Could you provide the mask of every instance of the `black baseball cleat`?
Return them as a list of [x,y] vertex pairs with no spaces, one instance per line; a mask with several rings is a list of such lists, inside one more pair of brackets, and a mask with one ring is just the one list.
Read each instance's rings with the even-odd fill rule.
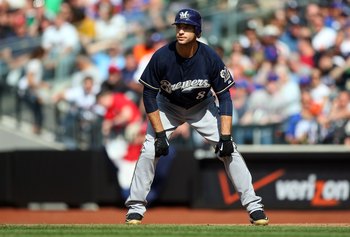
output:
[[141,224],[141,223],[143,216],[138,213],[132,213],[128,214],[126,218],[125,223],[128,224],[134,225]]
[[255,225],[259,226],[263,226],[268,225],[269,221],[268,217],[265,214],[263,210],[257,210],[251,213],[250,214],[250,222]]

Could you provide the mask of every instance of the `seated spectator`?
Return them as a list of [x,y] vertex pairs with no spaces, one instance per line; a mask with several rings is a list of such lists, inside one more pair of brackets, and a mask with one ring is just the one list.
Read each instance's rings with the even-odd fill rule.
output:
[[123,51],[120,45],[114,42],[107,42],[109,43],[103,42],[105,43],[99,43],[92,45],[90,44],[88,47],[88,52],[92,61],[97,68],[98,68],[100,77],[102,81],[106,80],[108,76],[108,67],[113,66],[121,69],[125,67],[125,59],[123,53]]
[[100,2],[97,6],[98,6],[98,16],[95,22],[96,37],[95,38],[96,41],[107,41],[122,42],[126,38],[127,34],[128,25],[127,24],[127,19],[122,15],[114,12],[112,4]]
[[91,43],[95,38],[96,37],[95,20],[89,16],[86,12],[85,8],[82,8],[78,6],[74,9],[75,25],[77,29],[81,45],[85,49],[87,45]]
[[279,114],[276,107],[279,102],[278,92],[280,88],[278,81],[278,76],[274,73],[269,73],[265,87],[255,91],[250,95],[248,103],[248,107],[247,111],[243,116],[240,122],[242,125],[247,124],[257,124],[262,125],[270,123],[278,122],[282,122],[281,114]]
[[300,33],[301,27],[301,19],[297,16],[293,15],[295,16],[291,16],[288,20],[289,20],[287,24],[286,30],[281,34],[280,40],[286,44],[292,52],[297,52],[298,50],[298,40],[301,35]]
[[261,62],[262,58],[262,43],[259,38],[257,29],[260,27],[256,20],[249,20],[247,23],[246,27],[242,35],[240,35],[238,40],[244,49],[245,54],[249,56],[253,62]]
[[247,81],[245,80],[237,80],[234,87],[230,90],[231,95],[233,103],[234,110],[233,117],[233,124],[238,124],[241,119],[246,111],[248,107],[248,97],[249,99],[248,88],[249,86]]
[[71,80],[68,81],[69,86],[75,87],[79,87],[81,86],[84,79],[88,76],[92,78],[94,82],[94,86],[98,88],[101,85],[102,81],[100,74],[97,67],[93,64],[90,58],[86,55],[81,54],[76,57],[75,62],[76,67],[71,77]]
[[[93,19],[97,19],[99,16],[98,12],[99,10],[100,5],[106,5],[112,8],[112,13],[113,15],[120,12],[122,9],[123,1],[121,0],[90,0],[87,7],[87,15]],[[85,2],[83,1],[82,1],[83,3]]]
[[[154,33],[150,36],[149,41],[149,46],[146,47],[149,47],[150,45],[149,51],[140,58],[137,69],[134,74],[134,82],[138,83],[136,84],[141,84],[137,81],[140,79],[143,72],[150,60],[154,52],[166,44],[167,41],[162,34],[158,33]],[[139,87],[139,90],[142,90],[142,87]]]
[[246,55],[244,53],[242,45],[238,42],[237,41],[232,44],[232,49],[227,66],[230,72],[233,76],[235,78],[242,78],[245,71],[253,68],[253,65],[251,59]]
[[8,9],[8,11],[3,13],[0,10],[0,65],[2,74],[8,70],[9,70],[9,75],[7,75],[7,83],[11,86],[16,85],[21,77],[32,52],[40,43],[37,38],[30,35],[28,28],[26,24],[26,20],[24,12],[20,9]]
[[324,21],[322,15],[317,15],[312,18],[312,19],[311,23],[314,30],[315,31],[312,37],[312,45],[316,52],[316,57],[317,57],[316,61],[317,63],[320,56],[324,52],[334,46],[335,46],[337,33],[335,29],[325,26]]
[[123,79],[128,83],[134,80],[134,74],[137,69],[138,64],[137,63],[135,58],[132,52],[130,51],[126,51],[124,55],[125,61],[125,66],[122,70]]
[[321,106],[322,110],[326,112],[329,110],[330,102],[330,96],[331,92],[330,88],[321,81],[321,73],[320,69],[314,68],[311,73],[311,86],[310,91],[313,101]]
[[329,114],[320,116],[318,120],[321,126],[324,138],[323,139],[323,143],[336,144],[344,144],[347,137],[350,137],[346,130],[346,126],[349,126],[350,116],[350,93],[347,91],[341,91],[333,101],[332,104],[331,109]]
[[114,66],[110,66],[108,70],[108,78],[101,84],[101,88],[100,91],[104,91],[117,92],[125,93],[128,89],[122,78],[121,70],[118,67]]
[[149,1],[124,0],[123,3],[123,8],[121,13],[125,18],[127,22],[126,21],[128,35],[138,35],[143,33],[145,28],[146,29],[147,29],[151,27],[151,22],[147,18],[146,11],[148,7]]
[[298,41],[298,52],[300,56],[300,61],[302,65],[306,67],[311,68],[315,66],[315,61],[314,59],[315,55],[315,51],[312,46],[311,41],[311,39],[307,38],[299,38]]
[[307,89],[302,92],[302,101],[301,99],[302,106],[302,110],[300,114],[299,119],[296,123],[295,130],[290,132],[286,138],[286,141],[291,144],[317,144],[319,141],[319,129],[317,121],[317,116],[321,115],[321,108],[320,104],[314,102],[310,93]]
[[350,91],[350,69],[349,71],[350,65],[350,53],[349,55],[346,59],[343,64],[336,66],[333,70],[329,72],[329,76],[333,79],[337,88],[341,90],[346,90]]
[[282,129],[285,136],[288,136],[289,127],[294,127],[296,119],[300,113],[301,109],[301,94],[299,85],[296,81],[291,78],[290,70],[286,66],[282,64],[275,65],[275,71],[276,75],[279,79],[279,86],[280,88],[277,95],[279,99],[276,103],[276,107],[279,112],[281,120],[283,123],[283,127]]
[[280,31],[275,25],[270,24],[268,25],[267,25],[263,28],[261,38],[262,36],[263,49],[262,47],[264,58],[265,60],[272,63],[272,64],[277,63],[278,60],[283,59],[285,59],[284,60],[288,58],[290,54],[290,50],[288,46],[283,42],[280,39],[279,41]]
[[240,121],[240,125],[252,125],[256,128],[247,129],[243,130],[241,135],[237,136],[236,140],[238,139],[237,143],[242,144],[246,143],[247,141],[254,142],[254,137],[253,135],[254,129],[258,129],[261,134],[260,140],[255,142],[263,144],[272,144],[274,136],[272,127],[268,126],[277,123],[282,123],[283,117],[281,113],[279,104],[280,96],[279,92],[280,88],[278,81],[278,77],[273,73],[269,73],[266,84],[263,88],[253,91],[249,97],[247,110],[242,117]]
[[[321,106],[313,101],[310,92],[308,88],[306,88],[301,91],[301,111],[298,115],[293,117],[292,123],[287,128],[285,135],[285,141],[290,144],[303,144],[311,142],[315,142],[315,138],[317,135],[317,123],[315,118],[321,114]],[[310,140],[307,139],[310,135]]]
[[156,50],[154,45],[159,41],[163,40],[163,36],[161,34],[151,31],[150,31],[145,34],[146,35],[144,40],[140,43],[134,45],[132,49],[132,51],[134,55],[134,57],[137,63],[140,63],[141,59],[146,55],[148,55],[153,54]]

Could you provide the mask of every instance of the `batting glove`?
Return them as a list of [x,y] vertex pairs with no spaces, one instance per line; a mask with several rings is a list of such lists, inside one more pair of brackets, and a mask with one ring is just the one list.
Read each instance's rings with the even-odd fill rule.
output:
[[163,155],[163,156],[168,155],[169,149],[169,143],[167,138],[166,135],[165,131],[161,131],[163,132],[156,132],[155,139],[155,157],[159,157]]
[[221,135],[220,138],[219,142],[217,144],[215,149],[215,153],[219,155],[219,157],[222,157],[231,156],[231,155],[234,151],[233,143],[232,140],[231,135]]

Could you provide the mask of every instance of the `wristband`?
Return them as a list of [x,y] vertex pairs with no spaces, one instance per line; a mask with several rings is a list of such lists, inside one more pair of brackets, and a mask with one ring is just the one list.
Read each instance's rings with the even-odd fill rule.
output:
[[231,135],[220,135],[220,140],[225,141],[231,141]]
[[163,131],[159,132],[155,132],[155,137],[158,138],[166,137],[166,133],[164,129]]

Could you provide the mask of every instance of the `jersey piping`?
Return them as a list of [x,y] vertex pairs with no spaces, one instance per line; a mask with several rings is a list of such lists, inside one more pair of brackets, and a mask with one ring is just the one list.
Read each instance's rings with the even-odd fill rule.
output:
[[159,90],[159,88],[154,87],[151,85],[147,83],[141,79],[139,79],[139,82],[148,87],[155,90]]

